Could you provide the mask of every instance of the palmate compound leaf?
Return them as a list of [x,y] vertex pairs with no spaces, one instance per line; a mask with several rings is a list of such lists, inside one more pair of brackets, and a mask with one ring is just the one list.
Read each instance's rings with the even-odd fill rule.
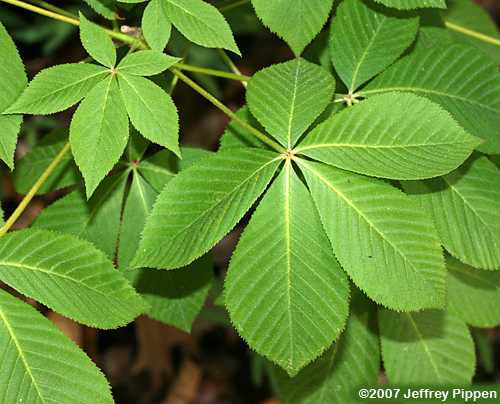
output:
[[442,243],[451,254],[466,263],[475,267],[492,270],[500,270],[500,170],[484,156],[470,161],[448,175],[430,180],[415,182],[404,182],[404,189],[421,204],[422,208],[430,213],[433,219]]
[[151,48],[158,51],[163,52],[167,44],[171,34],[171,29],[172,25],[167,13],[164,0],[151,0],[147,5],[144,11],[141,24],[142,32],[146,41]]
[[449,312],[455,314],[467,323],[475,327],[494,327],[500,324],[500,271],[489,271],[473,268],[464,264],[452,257],[447,257],[448,281],[447,283],[448,289],[447,299]]
[[104,80],[97,84],[88,94],[79,106],[72,119],[70,127],[70,141],[72,153],[85,181],[87,198],[91,196],[104,177],[109,173],[121,156],[126,146],[129,135],[129,124],[126,109],[118,87],[116,77],[110,75]]
[[419,22],[418,17],[413,14],[399,12],[382,7],[370,2],[359,0],[344,0],[338,8],[331,26],[329,47],[331,59],[336,71],[342,79],[351,94],[362,84],[383,70],[397,59],[416,37]]
[[100,328],[115,328],[131,321],[146,309],[145,303],[119,272],[115,270],[111,261],[91,244],[73,236],[40,229],[28,229],[10,233],[0,238],[0,279],[7,284],[21,293],[40,302],[59,313],[83,324]]
[[208,251],[225,235],[231,230],[264,190],[274,174],[282,158],[275,153],[257,149],[237,149],[218,153],[203,159],[194,165],[183,171],[167,184],[159,196],[147,221],[138,252],[131,265],[137,268],[146,267],[174,269],[187,265]]
[[382,357],[386,373],[390,383],[398,385],[461,385],[470,383],[475,370],[475,355],[474,344],[468,328],[462,320],[445,311],[429,310],[412,313],[399,313],[381,308],[378,315],[381,340]]
[[349,286],[347,278],[334,256],[307,188],[294,172],[290,161],[286,161],[284,168],[263,198],[244,232],[233,254],[225,284],[224,300],[233,324],[251,348],[280,366],[291,376],[296,375],[300,369],[320,355],[338,336],[344,327],[348,312]]
[[344,169],[367,175],[395,179],[423,179],[445,174],[459,166],[471,153],[480,140],[466,133],[441,107],[426,99],[409,93],[402,94],[392,93],[368,99],[333,116],[312,130],[298,146],[295,152]]
[[446,8],[446,4],[445,0],[374,0],[388,7],[405,10],[411,9],[422,8]]
[[477,148],[486,153],[500,153],[500,137],[497,132],[500,125],[500,75],[496,65],[479,51],[471,47],[455,44],[449,44],[445,46],[420,47],[406,57],[397,62],[368,84],[365,88],[358,92],[359,96],[367,97],[388,92],[409,92],[424,96],[445,108],[468,133],[487,141]]
[[257,15],[269,29],[285,40],[294,52],[296,56],[299,56],[307,45],[312,41],[321,30],[327,20],[331,10],[333,1],[331,0],[295,0],[292,6],[288,0],[252,0],[252,4]]
[[180,58],[173,57],[157,51],[151,50],[142,50],[129,54],[122,59],[117,67],[117,70],[122,73],[143,76],[152,76],[161,73],[181,60]]
[[169,94],[153,82],[145,78],[129,74],[118,73],[118,81],[121,93],[130,119],[135,128],[146,138],[153,142],[165,147],[180,157],[180,152],[178,143],[179,127],[177,110]]
[[109,35],[104,30],[104,29],[90,21],[81,12],[79,13],[80,21],[80,39],[85,49],[93,59],[107,67],[112,68],[115,66],[116,60],[116,52],[115,47]]
[[[2,62],[0,65],[0,113],[10,106],[19,96],[27,85],[27,79],[23,64],[15,45],[5,28],[0,21],[0,58]],[[2,134],[0,137],[0,159],[4,161],[12,170],[14,166],[14,154],[17,142],[17,138],[22,122],[22,117],[17,115],[0,115],[0,127]]]
[[120,224],[121,207],[124,195],[128,172],[124,172],[120,175],[105,178],[92,197],[87,200],[83,189],[77,189],[46,207],[36,219],[33,225],[34,227],[57,231],[63,233],[68,233],[91,242],[100,250],[107,254],[109,259],[114,259]]
[[295,377],[291,378],[282,370],[276,367],[272,369],[272,379],[279,396],[290,404],[317,404],[321,403],[338,404],[353,403],[360,387],[372,386],[377,383],[380,367],[379,339],[378,338],[375,306],[368,301],[361,293],[356,293],[353,297],[351,304],[351,311],[346,328],[338,340],[318,359],[298,373]]
[[149,305],[149,309],[145,312],[149,317],[177,327],[189,333],[193,322],[199,313],[206,299],[211,285],[213,264],[210,256],[205,256],[186,267],[170,271],[163,271],[151,269],[127,270],[130,262],[139,245],[140,235],[138,229],[142,229],[156,199],[158,192],[142,178],[138,171],[134,171],[132,183],[125,204],[120,232],[118,262],[125,275]]
[[113,400],[108,383],[102,373],[82,350],[47,319],[32,307],[0,289],[0,350],[0,374],[2,381],[0,385],[0,403],[27,403],[34,404],[57,403],[94,404],[113,404]]
[[59,112],[68,108],[80,101],[97,83],[103,79],[110,73],[108,69],[102,66],[92,64],[80,63],[64,64],[48,68],[43,70],[35,76],[28,86],[14,104],[5,111],[10,114],[15,113],[40,114],[41,115]]
[[249,108],[252,113],[273,137],[290,149],[305,131],[314,121],[317,117],[329,104],[335,89],[335,80],[328,72],[321,67],[303,59],[299,58],[284,63],[271,66],[256,73],[249,82],[246,95]]
[[350,276],[356,285],[376,302],[392,309],[408,311],[426,308],[442,308],[444,304],[446,272],[438,238],[431,220],[416,202],[399,190],[380,180],[355,174],[322,164],[296,159],[303,172],[335,254],[343,268]]

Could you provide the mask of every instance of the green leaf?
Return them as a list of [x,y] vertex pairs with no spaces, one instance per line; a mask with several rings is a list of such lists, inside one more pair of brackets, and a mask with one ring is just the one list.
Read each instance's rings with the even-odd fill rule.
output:
[[272,373],[274,384],[279,395],[290,404],[346,403],[353,403],[361,386],[373,386],[377,384],[380,366],[379,342],[377,332],[376,313],[372,304],[358,292],[351,303],[351,314],[348,319],[346,329],[336,343],[317,360],[305,368],[296,376],[291,378],[284,372],[274,367]]
[[332,22],[330,34],[330,42],[329,46],[331,59],[336,71],[342,79],[351,94],[361,85],[393,63],[414,40],[416,36],[419,22],[418,18],[406,13],[397,12],[360,0],[344,0],[337,9],[336,15]]
[[140,173],[157,192],[161,192],[166,184],[168,182],[174,177],[177,170],[175,157],[169,150],[162,150],[145,160],[140,162],[138,169]]
[[430,48],[421,47],[396,63],[372,81],[358,94],[362,96],[369,96],[382,93],[398,91],[409,92],[425,96],[447,109],[463,128],[471,134],[487,141],[478,149],[487,153],[500,153],[500,138],[497,131],[500,126],[500,74],[495,64],[487,57],[473,48],[461,45],[448,44],[444,46],[437,46]]
[[494,327],[500,324],[500,271],[485,271],[470,267],[451,257],[447,257],[448,279],[448,310],[462,319],[468,324],[477,327]]
[[234,40],[231,29],[224,17],[214,6],[201,0],[163,0],[165,11],[173,25],[189,40],[201,46],[212,48],[223,48],[231,51],[239,55],[241,55],[239,50]]
[[[495,22],[485,8],[471,0],[448,0],[448,9],[443,11],[443,16],[447,23],[452,23],[455,27],[463,29],[471,30],[495,39],[500,40],[500,34]],[[473,45],[484,52],[490,57],[495,60],[497,64],[500,63],[500,50],[499,46],[457,31],[449,29],[449,31],[456,40]]]
[[40,404],[52,402],[62,403],[69,402],[84,404],[113,404],[113,400],[108,382],[100,371],[84,352],[80,349],[47,319],[29,305],[0,290],[0,344],[3,348],[0,359],[3,381],[0,385],[0,400],[5,403],[27,403]]
[[[228,124],[220,140],[220,144],[219,151],[225,150],[232,148],[251,147],[268,149],[268,146],[262,142],[247,130],[241,126],[238,122],[231,120]],[[244,106],[237,111],[236,115],[241,119],[248,123],[255,128],[260,130],[265,131],[251,113],[248,107]]]
[[240,239],[232,258],[226,279],[224,300],[234,326],[250,347],[285,369],[290,376],[296,375],[300,369],[317,357],[336,339],[344,327],[348,313],[349,286],[347,278],[337,262],[307,189],[293,171],[289,161],[262,200]]
[[110,20],[114,20],[117,16],[116,9],[116,4],[115,0],[84,0],[94,11],[106,18]]
[[104,29],[88,20],[80,11],[79,15],[80,19],[80,39],[85,49],[92,58],[98,62],[112,69],[116,63],[116,52],[115,47],[111,39]]
[[4,214],[1,204],[1,200],[0,202],[0,226],[3,226],[5,223],[4,218]]
[[129,133],[127,112],[119,91],[117,80],[114,76],[110,76],[94,87],[79,106],[72,119],[70,129],[70,140],[72,152],[76,163],[83,175],[85,181],[87,197],[90,197],[104,177],[109,173],[121,156],[127,144]]
[[247,93],[247,101],[251,112],[263,125],[269,133],[284,145],[291,148],[305,131],[328,105],[333,95],[335,87],[335,82],[332,76],[324,69],[303,59],[294,59],[294,60],[266,68],[255,74],[248,84]]
[[446,176],[436,179],[420,182],[405,182],[404,187],[406,191],[414,195],[424,209],[431,214],[444,247],[453,255],[469,265],[485,269],[500,269],[500,187],[500,170],[484,156],[468,163]]
[[130,54],[124,57],[117,67],[117,70],[122,73],[143,76],[152,76],[161,73],[181,60],[180,58],[172,57],[158,51],[152,50],[142,50]]
[[414,313],[399,313],[383,309],[379,313],[379,327],[381,335],[381,344],[384,367],[390,383],[398,385],[457,385],[470,384],[475,368],[475,354],[473,341],[465,323],[457,317],[447,313],[433,310]]
[[[46,135],[39,144],[35,145],[32,149],[17,162],[14,172],[14,183],[16,191],[21,194],[27,194],[36,181],[47,168],[56,156],[62,149],[67,141],[68,131],[65,129],[55,131]],[[38,195],[44,194],[50,192],[75,184],[81,181],[81,176],[71,154],[67,152],[61,161],[37,192]]]
[[446,8],[445,0],[374,0],[388,7],[391,7],[399,9],[405,9],[428,8]]
[[442,254],[437,236],[430,219],[417,203],[400,191],[383,181],[358,175],[321,164],[297,160],[302,169],[330,240],[335,254],[342,266],[357,286],[376,302],[395,310],[416,310],[426,308],[440,308],[444,305],[446,273]]
[[114,259],[118,236],[122,204],[128,172],[120,175],[109,177],[104,180],[91,198],[87,201],[83,189],[78,189],[45,208],[35,221],[33,225],[38,228],[42,228],[72,234],[91,242],[111,259]]
[[12,106],[5,111],[6,113],[49,114],[59,112],[68,108],[80,101],[91,89],[109,73],[109,70],[101,66],[91,64],[79,63],[73,64],[63,64],[48,68],[43,70],[35,76],[26,89]]
[[38,301],[65,316],[87,325],[107,329],[125,325],[144,311],[145,305],[140,297],[121,274],[114,269],[111,261],[91,244],[72,236],[39,229],[28,229],[10,233],[0,238],[0,279],[21,293]]
[[257,15],[268,28],[286,41],[292,49],[296,56],[299,56],[307,45],[312,41],[321,30],[327,20],[331,10],[333,1],[331,0],[295,0],[292,7],[288,0],[276,0],[272,1],[264,0],[252,0],[252,4]]
[[422,97],[410,93],[402,94],[392,93],[379,96],[366,100],[335,115],[313,129],[299,145],[295,152],[344,169],[372,176],[396,179],[419,179],[433,177],[450,172],[462,163],[479,143],[478,139],[469,135],[439,106]]
[[147,5],[144,11],[142,19],[142,32],[146,41],[151,48],[158,51],[163,52],[167,44],[171,34],[171,23],[166,10],[164,0],[151,0]]
[[146,138],[173,151],[176,155],[180,156],[180,152],[178,143],[179,129],[177,110],[169,94],[151,81],[144,78],[122,73],[118,75],[118,80],[122,96],[130,119],[135,128]]
[[131,266],[138,267],[148,267],[173,269],[185,266],[208,251],[225,235],[231,230],[264,190],[274,174],[281,159],[278,154],[257,149],[235,149],[230,151],[218,153],[201,160],[196,164],[183,171],[167,184],[159,196],[152,212],[147,221],[138,253]]
[[[0,58],[2,62],[0,66],[0,113],[8,107],[18,98],[26,86],[27,82],[24,66],[14,43],[5,28],[0,21]],[[11,170],[14,168],[14,154],[22,120],[21,116],[0,116],[0,127],[2,131],[2,135],[0,138],[0,158],[8,165]]]

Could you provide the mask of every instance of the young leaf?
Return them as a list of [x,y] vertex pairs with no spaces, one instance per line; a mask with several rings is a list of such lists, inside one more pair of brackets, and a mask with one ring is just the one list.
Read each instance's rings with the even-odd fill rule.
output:
[[163,0],[166,13],[173,24],[187,39],[199,45],[211,48],[223,48],[240,55],[240,52],[234,40],[231,29],[224,17],[213,5],[201,0]]
[[477,149],[487,153],[500,153],[500,138],[497,131],[500,126],[500,75],[496,65],[479,51],[473,48],[461,45],[449,44],[445,46],[437,46],[429,48],[421,47],[396,63],[368,84],[358,95],[367,96],[388,92],[400,91],[413,93],[425,96],[447,109],[463,128],[471,134],[487,141]]
[[471,162],[443,177],[422,182],[404,182],[404,189],[414,195],[421,204],[423,209],[431,213],[443,246],[453,255],[469,265],[489,270],[500,269],[500,170],[484,156]]
[[122,73],[143,76],[152,76],[161,73],[181,60],[180,58],[173,57],[157,51],[149,50],[142,50],[129,54],[123,58],[117,67],[117,70]]
[[132,267],[147,267],[172,269],[185,266],[208,251],[225,235],[231,230],[264,190],[274,174],[282,157],[274,153],[257,149],[237,149],[222,152],[201,160],[196,164],[183,171],[167,184],[159,196],[151,214],[148,218],[138,252],[132,263]]
[[135,128],[146,138],[173,151],[176,155],[180,156],[180,152],[178,143],[179,127],[177,110],[169,94],[151,81],[141,77],[120,73],[118,79],[121,93],[130,119]]
[[422,97],[409,93],[403,94],[393,93],[383,95],[366,100],[335,115],[311,131],[299,145],[295,152],[344,169],[372,176],[396,179],[417,179],[433,177],[447,173],[462,163],[480,142],[477,138],[469,135],[439,106]]
[[127,144],[129,132],[127,112],[118,88],[117,79],[113,76],[109,76],[93,88],[80,105],[73,117],[70,127],[70,140],[72,152],[76,163],[83,175],[85,181],[87,198],[89,198],[102,180],[109,172],[120,158]]
[[92,58],[98,62],[112,69],[116,63],[116,52],[114,44],[108,34],[100,27],[90,21],[81,12],[79,13],[80,21],[80,39],[85,49]]
[[[16,163],[16,168],[14,171],[14,183],[16,191],[21,194],[26,194],[64,146],[67,141],[68,132],[65,128],[64,130],[57,130],[45,136],[40,143],[36,145]],[[61,160],[59,164],[53,171],[51,175],[44,183],[37,192],[38,195],[54,191],[77,183],[81,181],[81,176],[71,154],[67,153]]]
[[[24,70],[24,66],[14,43],[0,21],[0,58],[2,61],[0,68],[0,114],[16,100],[25,88],[27,83],[27,78]],[[14,154],[17,142],[17,138],[22,121],[22,116],[4,116],[0,115],[0,128],[2,128],[2,134],[0,137],[0,159],[4,161],[12,170],[14,166]]]
[[292,7],[288,0],[277,0],[273,1],[263,0],[252,0],[252,4],[255,9],[256,14],[271,31],[275,32],[289,44],[296,56],[299,56],[307,45],[312,41],[321,30],[328,18],[333,2],[332,0],[295,0]]
[[247,95],[247,101],[251,112],[263,125],[269,133],[284,145],[291,148],[305,131],[314,121],[317,117],[329,104],[335,89],[335,82],[332,76],[323,68],[299,58],[291,61],[269,67],[260,71],[254,75],[248,84]]
[[104,179],[92,197],[87,201],[83,189],[78,189],[48,206],[36,219],[34,223],[34,227],[72,234],[91,242],[111,259],[115,257],[120,221],[121,209],[128,172]]
[[333,168],[322,164],[298,160],[307,181],[327,234],[332,244],[334,252],[340,263],[359,288],[366,292],[369,297],[378,303],[395,310],[417,310],[425,308],[441,308],[444,303],[446,273],[442,253],[437,236],[430,218],[419,208],[418,204],[397,189],[384,182]]
[[361,293],[357,293],[351,305],[351,314],[348,319],[346,329],[336,343],[318,359],[299,372],[297,376],[290,378],[286,373],[279,369],[273,368],[272,373],[274,384],[279,395],[290,404],[346,403],[352,403],[358,392],[360,386],[371,386],[377,383],[380,366],[379,342],[377,333],[376,314],[374,307]]
[[399,313],[383,309],[379,313],[379,327],[381,335],[381,344],[384,367],[390,383],[398,385],[461,385],[470,383],[475,370],[475,356],[474,345],[469,330],[463,321],[456,317],[445,312],[432,310],[413,313]]
[[348,312],[349,284],[333,253],[307,189],[292,169],[291,162],[287,163],[258,206],[243,234],[232,257],[225,283],[224,300],[232,321],[237,330],[253,349],[285,369],[290,376],[296,375],[300,369],[317,357],[336,339],[344,327]]
[[2,351],[0,358],[0,365],[3,381],[0,385],[0,400],[4,403],[27,403],[70,402],[82,404],[113,404],[113,400],[108,383],[101,372],[83,351],[79,348],[48,320],[32,307],[0,289],[0,344]]
[[500,324],[500,312],[498,309],[500,306],[500,271],[491,272],[470,267],[449,256],[447,260],[448,276],[448,310],[464,320],[466,323],[476,327],[494,327]]
[[336,71],[342,79],[351,94],[361,85],[393,63],[414,40],[418,29],[418,16],[411,18],[411,14],[398,12],[361,0],[344,0],[339,6],[335,17],[332,22],[330,34],[330,56]]
[[100,81],[110,72],[104,67],[91,64],[79,63],[74,64],[63,64],[48,68],[43,70],[35,76],[26,89],[11,107],[7,109],[6,113],[49,114],[55,113],[66,109],[77,103]]
[[171,34],[171,23],[165,8],[165,0],[151,0],[147,5],[144,11],[142,19],[142,30],[144,37],[151,48],[158,51],[163,52],[167,44]]
[[386,6],[405,10],[409,9],[424,8],[446,8],[445,0],[374,0]]
[[39,229],[28,229],[10,233],[0,238],[0,279],[21,293],[34,299],[65,316],[87,325],[102,328],[115,328],[131,321],[145,310],[145,305],[140,297],[121,274],[117,272],[106,256],[92,245],[73,236],[55,233]]

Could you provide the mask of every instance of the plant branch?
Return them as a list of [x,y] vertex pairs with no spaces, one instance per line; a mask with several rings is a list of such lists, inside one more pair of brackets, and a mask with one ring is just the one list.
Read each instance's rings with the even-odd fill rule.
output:
[[45,1],[39,0],[27,0],[31,3],[37,5],[46,9],[62,15],[64,15],[68,17],[77,19],[78,17],[72,13],[65,10],[59,7],[53,5]]
[[[238,68],[233,62],[224,50],[219,48],[218,50],[220,55],[223,60],[231,70],[234,73],[238,75],[242,75],[241,71]],[[246,89],[247,85],[246,81],[241,81],[241,83]]]
[[463,34],[480,40],[484,42],[492,44],[500,47],[500,39],[495,38],[467,28],[461,26],[450,22],[445,20],[445,26],[451,30],[458,32]]
[[282,153],[286,152],[286,149],[278,143],[271,139],[266,135],[258,130],[236,115],[235,113],[216,98],[176,68],[172,68],[171,71],[175,75],[182,81],[209,101],[241,126],[249,131],[254,136],[278,152]]
[[28,192],[24,197],[20,203],[12,214],[8,219],[0,230],[0,237],[6,234],[7,232],[22,214],[26,208],[38,191],[55,169],[60,163],[66,154],[70,149],[70,144],[66,143],[65,145],[52,161]]
[[250,80],[250,77],[245,75],[228,72],[202,67],[195,66],[182,63],[175,64],[175,68],[182,70],[200,73],[207,75],[225,78],[244,82]]

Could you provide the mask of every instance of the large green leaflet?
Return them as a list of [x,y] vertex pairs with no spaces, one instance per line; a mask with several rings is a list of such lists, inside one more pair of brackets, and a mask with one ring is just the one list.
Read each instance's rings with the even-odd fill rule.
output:
[[109,173],[121,156],[126,146],[129,134],[128,118],[124,103],[120,94],[116,77],[109,76],[104,80],[96,85],[85,98],[73,116],[70,128],[70,140],[72,152],[76,162],[82,173],[85,181],[87,197],[90,197],[104,177]]
[[172,25],[165,8],[165,2],[162,0],[151,0],[146,7],[143,14],[141,27],[144,37],[151,48],[162,52],[166,46],[170,37]]
[[500,324],[500,312],[498,308],[500,307],[500,271],[492,271],[481,270],[468,266],[449,256],[447,260],[448,278],[448,310],[463,319],[466,323],[476,327],[494,327]]
[[16,101],[16,102],[7,109],[7,113],[50,114],[59,112],[68,108],[80,101],[95,85],[109,74],[109,70],[104,67],[91,64],[77,63],[75,64],[63,64],[48,68],[43,70],[35,76],[26,89]]
[[442,254],[437,236],[430,218],[419,208],[418,204],[392,186],[379,180],[358,175],[321,164],[299,160],[298,164],[302,169],[336,256],[344,269],[350,276],[358,287],[376,302],[392,309],[401,310],[416,310],[426,308],[442,308],[444,304],[446,274]]
[[80,20],[80,38],[84,47],[91,57],[98,62],[111,69],[114,68],[116,61],[116,53],[114,45],[110,37],[102,28],[88,20],[82,13],[79,14]]
[[0,345],[2,349],[0,359],[0,403],[19,403],[42,404],[49,403],[110,404],[114,402],[107,382],[104,376],[86,354],[81,350],[48,320],[32,307],[0,289]]
[[56,311],[81,323],[100,328],[115,328],[131,321],[147,308],[141,298],[128,283],[125,278],[114,269],[111,261],[91,244],[69,235],[65,235],[39,229],[29,229],[14,232],[4,236],[0,240],[0,279],[23,294],[37,300]]
[[276,153],[255,149],[240,149],[218,153],[201,161],[179,174],[167,184],[159,196],[151,214],[148,218],[138,252],[132,263],[133,267],[148,267],[174,269],[188,264],[208,251],[225,235],[231,230],[264,190],[271,179],[281,159]]
[[418,25],[418,17],[405,13],[399,13],[362,0],[344,0],[338,8],[330,32],[330,54],[333,65],[351,94],[362,84],[383,70],[398,58],[413,41],[417,33]]
[[142,50],[129,54],[122,59],[117,67],[117,70],[122,73],[143,76],[151,76],[156,75],[164,71],[179,61],[179,58],[173,57],[157,51],[151,50]]
[[291,378],[281,369],[273,368],[272,373],[274,384],[279,395],[289,404],[312,404],[323,403],[336,404],[353,403],[360,387],[372,386],[376,384],[378,378],[380,365],[380,358],[375,306],[360,294],[356,293],[351,304],[351,314],[347,322],[346,329],[335,344],[318,359],[298,373],[295,377]]
[[442,243],[450,253],[464,262],[475,267],[492,270],[500,268],[500,170],[484,156],[471,161],[449,174],[440,178],[421,182],[405,182],[403,187],[417,199],[425,210],[431,213]]
[[445,0],[374,0],[388,7],[393,7],[399,9],[406,9],[427,8],[427,7],[434,8],[446,8],[446,4]]
[[275,32],[287,42],[297,56],[301,54],[304,49],[316,36],[320,31],[326,22],[332,6],[333,0],[294,0],[293,5],[291,5],[289,0],[252,0],[252,4],[255,9],[256,14],[271,31]]
[[291,61],[269,67],[260,71],[253,76],[248,85],[247,94],[248,105],[252,113],[266,129],[272,135],[286,147],[292,148],[300,137],[316,118],[329,104],[335,89],[335,80],[325,69],[299,58]]
[[444,46],[435,46],[430,48],[420,47],[404,58],[397,62],[377,77],[357,94],[367,96],[388,92],[410,92],[424,96],[441,105],[471,134],[486,140],[478,149],[489,154],[500,153],[500,137],[497,132],[500,125],[500,74],[494,62],[479,51],[469,46],[451,44]]
[[382,356],[384,367],[390,383],[398,385],[461,385],[470,383],[475,369],[475,354],[473,341],[468,328],[462,320],[446,312],[432,310],[413,313],[399,313],[387,310],[382,308],[379,312],[379,326],[381,337]]
[[292,169],[291,162],[287,161],[284,168],[258,206],[243,234],[232,257],[225,285],[225,303],[235,327],[252,348],[281,366],[292,376],[323,352],[335,339],[344,327],[348,312],[349,285],[346,277],[335,258],[307,189]]
[[407,93],[403,94],[392,93],[378,96],[364,101],[333,116],[312,130],[294,151],[344,169],[368,175],[396,179],[416,179],[433,177],[447,173],[462,163],[479,143],[479,139],[469,135],[439,106],[422,97]]
[[[24,89],[27,83],[27,79],[23,63],[19,55],[15,45],[5,28],[0,21],[0,58],[2,62],[0,65],[0,113],[2,112],[14,102]],[[14,154],[17,142],[17,138],[23,117],[16,115],[0,115],[0,127],[2,131],[0,138],[0,159],[4,161],[12,170],[14,166]]]

